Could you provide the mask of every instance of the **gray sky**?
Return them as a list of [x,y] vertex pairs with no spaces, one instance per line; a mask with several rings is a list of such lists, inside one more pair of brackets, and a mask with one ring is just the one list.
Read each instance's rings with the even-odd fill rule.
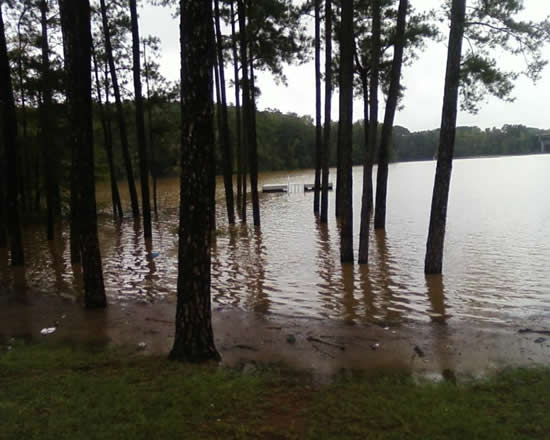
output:
[[[417,61],[412,65],[404,68],[402,78],[407,90],[402,104],[404,108],[396,114],[395,123],[406,127],[413,131],[437,128],[440,123],[446,56],[446,42],[448,35],[445,29],[444,41],[439,43],[430,42]],[[550,119],[547,115],[550,101],[550,67],[546,66],[541,79],[535,84],[523,77],[518,78],[513,95],[516,99],[513,103],[503,102],[495,98],[490,98],[483,104],[479,113],[475,115],[459,112],[458,125],[476,125],[482,127],[499,127],[505,124],[520,124],[541,128],[550,128]],[[294,112],[300,115],[306,114],[313,115],[315,108],[314,69],[313,62],[300,66],[289,66],[284,70],[288,80],[288,86],[276,84],[269,74],[259,73],[258,85],[263,92],[259,100],[259,109],[276,108],[284,112]],[[162,39],[163,54],[160,63],[163,74],[172,81],[179,77],[179,37],[178,22],[172,18],[169,9],[145,5],[140,14],[141,32],[143,36],[150,34],[156,35]],[[550,16],[550,0],[524,0],[525,12],[522,18],[536,20]],[[412,5],[418,10],[439,7],[441,0],[411,0]],[[517,70],[522,67],[520,58],[506,58],[501,61],[503,67]],[[354,109],[354,119],[362,119],[362,104],[358,99]],[[337,119],[338,109],[337,93],[335,94],[333,104],[333,119]],[[543,51],[546,58],[550,60],[550,44]],[[226,76],[232,77],[232,69],[227,71]],[[231,89],[227,97],[234,96]]]

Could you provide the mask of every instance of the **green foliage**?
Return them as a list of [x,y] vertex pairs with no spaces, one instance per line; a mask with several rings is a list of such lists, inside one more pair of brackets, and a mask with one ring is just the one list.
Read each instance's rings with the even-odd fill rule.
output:
[[[468,4],[464,38],[461,72],[461,108],[471,113],[477,113],[479,106],[489,94],[508,101],[512,101],[513,81],[520,75],[525,75],[533,81],[538,79],[547,61],[543,59],[541,49],[549,41],[550,29],[550,21],[545,19],[538,22],[521,20],[516,17],[524,10],[524,2],[520,0],[474,0]],[[516,64],[523,67],[513,71],[502,70],[496,59],[511,55],[519,60]],[[448,2],[445,6],[446,14],[450,13]]]

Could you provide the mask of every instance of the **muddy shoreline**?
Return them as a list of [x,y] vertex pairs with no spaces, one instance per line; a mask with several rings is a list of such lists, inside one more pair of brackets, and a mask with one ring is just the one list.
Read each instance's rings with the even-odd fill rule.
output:
[[[213,305],[213,321],[216,343],[223,359],[223,364],[232,367],[245,365],[280,364],[292,369],[311,372],[321,376],[329,376],[343,371],[393,369],[425,375],[436,379],[449,374],[467,377],[478,377],[508,367],[550,365],[550,335],[522,331],[526,325],[516,326],[457,321],[422,323],[411,322],[387,324],[352,324],[326,319],[281,316],[244,311],[228,306]],[[107,310],[86,310],[79,304],[68,298],[54,297],[27,291],[25,296],[9,299],[0,297],[0,343],[6,346],[19,339],[36,342],[62,342],[99,344],[106,346],[128,346],[146,354],[164,355],[168,353],[173,343],[175,298],[170,298],[163,302],[143,303],[110,304]],[[541,317],[528,327],[533,330],[547,330]],[[42,336],[41,329],[56,326],[54,334]]]

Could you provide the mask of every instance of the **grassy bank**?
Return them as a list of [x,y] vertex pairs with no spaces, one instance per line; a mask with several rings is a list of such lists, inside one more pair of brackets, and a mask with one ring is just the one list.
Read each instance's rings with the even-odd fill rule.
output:
[[307,375],[292,374],[273,368],[242,372],[210,366],[203,367],[184,365],[161,358],[144,357],[122,351],[109,352],[68,346],[18,345],[8,352],[0,347],[0,439],[226,439],[237,438],[282,439],[349,439],[550,439],[550,370],[509,370],[488,380],[456,385],[451,382],[418,385],[407,375],[374,375],[337,379],[329,385],[315,385]]

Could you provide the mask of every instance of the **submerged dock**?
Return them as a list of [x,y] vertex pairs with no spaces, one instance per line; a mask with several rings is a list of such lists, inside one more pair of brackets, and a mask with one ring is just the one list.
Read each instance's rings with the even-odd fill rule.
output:
[[[268,184],[262,185],[262,193],[277,193],[300,192],[312,192],[315,188],[315,184],[298,184],[291,183],[287,184]],[[333,183],[329,182],[328,186],[328,190],[333,190]]]

